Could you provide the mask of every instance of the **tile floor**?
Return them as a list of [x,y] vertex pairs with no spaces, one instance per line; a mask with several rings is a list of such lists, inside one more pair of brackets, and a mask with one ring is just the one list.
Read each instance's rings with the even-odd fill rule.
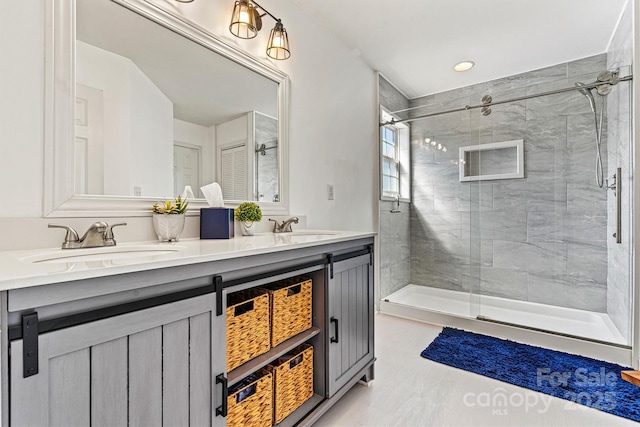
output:
[[[381,314],[376,314],[376,354],[375,379],[369,386],[357,385],[313,426],[317,427],[458,426],[638,426],[635,422],[580,405],[437,363],[420,357],[420,353],[440,332],[441,328],[426,324]],[[501,395],[507,398],[507,406],[492,405],[493,398]]]

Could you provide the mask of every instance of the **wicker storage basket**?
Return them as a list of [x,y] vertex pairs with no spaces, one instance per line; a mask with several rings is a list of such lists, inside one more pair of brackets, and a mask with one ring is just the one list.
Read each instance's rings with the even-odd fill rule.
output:
[[249,378],[250,382],[246,384],[242,384],[241,388],[231,393],[228,397],[228,414],[226,420],[227,426],[232,427],[260,426],[271,427],[273,414],[273,377],[271,372],[267,369],[259,370],[255,375],[256,379]]
[[271,283],[265,287],[271,295],[271,345],[273,347],[300,333],[312,327],[312,280],[305,277],[295,277]]
[[270,369],[274,377],[274,423],[276,424],[280,422],[305,402],[313,396],[313,347],[308,344],[301,344],[286,355],[290,357],[278,366],[270,365],[266,368]]
[[237,292],[229,295],[226,313],[227,355],[227,371],[230,371],[259,355],[263,354],[270,350],[269,294],[264,289],[249,289],[249,290]]

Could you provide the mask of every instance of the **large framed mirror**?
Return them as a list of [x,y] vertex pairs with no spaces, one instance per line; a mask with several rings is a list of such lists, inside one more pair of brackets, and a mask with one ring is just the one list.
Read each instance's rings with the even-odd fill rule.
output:
[[278,69],[232,46],[186,19],[177,11],[166,7],[167,3],[151,0],[58,0],[47,4],[47,55],[45,165],[45,216],[128,216],[149,215],[152,203],[182,194],[186,185],[191,186],[195,196],[190,204],[192,214],[207,205],[200,191],[201,186],[214,182],[221,184],[226,205],[232,207],[245,200],[257,201],[266,214],[288,214],[288,76]]

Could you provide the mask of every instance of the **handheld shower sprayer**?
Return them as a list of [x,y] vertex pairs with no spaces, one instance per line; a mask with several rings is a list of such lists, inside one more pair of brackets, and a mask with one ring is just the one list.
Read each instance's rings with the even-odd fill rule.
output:
[[[596,177],[596,183],[601,189],[604,185],[603,176],[603,168],[601,154],[601,139],[604,102],[600,113],[600,117],[598,121],[598,117],[595,99],[592,93],[593,88],[586,88],[584,83],[576,81],[575,86],[579,88],[578,91],[588,99],[594,116],[595,126],[596,156],[596,169],[595,173]],[[610,89],[604,93],[600,93],[600,89],[598,86],[598,93],[603,96],[609,93]],[[601,81],[599,76],[598,81]]]
[[576,82],[574,86],[579,87],[578,91],[588,99],[591,107],[592,112],[596,113],[595,112],[596,108],[595,100],[592,93],[592,89],[588,89],[584,87],[585,85],[584,83],[580,82]]

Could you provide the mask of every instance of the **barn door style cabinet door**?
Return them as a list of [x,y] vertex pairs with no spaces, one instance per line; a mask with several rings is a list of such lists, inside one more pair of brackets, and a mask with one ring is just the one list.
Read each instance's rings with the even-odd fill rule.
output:
[[373,340],[373,259],[373,253],[371,253],[335,262],[331,262],[328,267],[328,298],[329,302],[328,345],[329,350],[328,371],[328,392],[330,398],[334,394],[372,361],[374,357]]
[[[304,343],[313,346],[313,395],[279,423],[278,427],[311,426],[361,378],[372,379],[374,358],[373,325],[373,239],[368,236],[360,239],[247,257],[86,278],[0,292],[0,317],[7,320],[4,327],[0,385],[8,397],[3,401],[2,426],[226,426],[230,387]],[[226,310],[228,294],[267,285],[272,282],[302,275],[312,281],[312,327],[226,373]]]
[[72,426],[77,425],[110,426],[139,425],[170,426],[203,425],[224,426],[226,418],[216,415],[216,409],[222,405],[222,384],[216,384],[216,377],[225,372],[224,316],[216,316],[216,292],[209,292],[200,295],[58,330],[37,335],[37,374],[28,366],[31,362],[25,352],[32,352],[29,334],[11,342],[10,383],[11,392],[10,413],[10,424],[14,426]]

